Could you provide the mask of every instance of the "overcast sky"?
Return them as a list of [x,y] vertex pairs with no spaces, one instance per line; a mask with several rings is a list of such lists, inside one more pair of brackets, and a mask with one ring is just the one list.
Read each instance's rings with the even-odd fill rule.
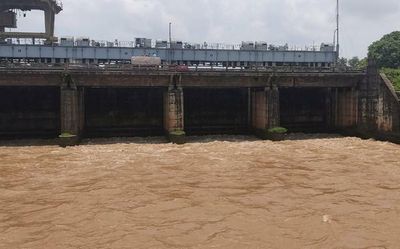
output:
[[[173,37],[180,40],[199,43],[204,41],[234,44],[244,41],[264,41],[275,44],[283,44],[288,43],[292,46],[302,47],[323,42],[332,42],[335,23],[336,0],[63,0],[64,10],[56,18],[56,36],[83,36],[98,40],[111,40],[130,41],[137,37],[146,37],[156,39],[168,39],[168,23],[173,22]],[[400,29],[400,0],[341,0],[341,52],[343,56],[348,57],[357,56],[362,57],[366,56],[368,45],[385,34]],[[19,18],[19,31],[44,31],[42,12],[33,11],[27,13],[27,18]]]

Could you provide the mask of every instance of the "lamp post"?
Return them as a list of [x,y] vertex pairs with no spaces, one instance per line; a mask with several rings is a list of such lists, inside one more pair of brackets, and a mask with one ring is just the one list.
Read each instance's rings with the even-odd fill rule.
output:
[[336,44],[337,60],[338,63],[339,59],[339,51],[340,47],[339,42],[340,42],[339,37],[340,32],[339,31],[340,26],[338,25],[340,25],[339,20],[340,16],[339,13],[340,9],[339,11],[340,4],[339,6],[339,0],[337,0],[337,13],[336,20],[337,18],[336,22],[337,26],[336,33],[337,31],[336,35],[336,39],[337,39]]
[[171,48],[172,42],[172,24],[170,21],[169,26],[169,41],[168,56],[168,64],[171,65],[172,60],[171,56],[172,58],[172,52]]

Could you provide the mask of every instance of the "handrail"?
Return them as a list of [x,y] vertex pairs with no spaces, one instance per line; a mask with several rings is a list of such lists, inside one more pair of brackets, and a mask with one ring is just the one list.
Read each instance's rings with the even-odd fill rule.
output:
[[[176,50],[219,50],[251,52],[296,52],[335,53],[335,51],[325,51],[315,47],[306,46],[302,47],[300,46],[296,46],[290,47],[284,50],[272,50],[268,48],[262,49],[253,48],[251,49],[243,49],[240,44],[209,43],[207,45],[201,44],[198,46],[196,46],[191,43],[186,43],[180,48],[170,48]],[[59,46],[67,48],[70,47],[90,47],[129,48],[154,49],[162,50],[163,49],[169,49],[166,47],[156,47],[156,40],[152,40],[151,47],[141,47],[136,45],[135,41],[123,41],[117,40],[111,41],[103,40],[89,39],[89,45],[80,46],[76,39],[80,37],[58,36],[64,38],[70,38],[72,44],[66,45],[53,44],[49,46]],[[32,44],[32,39],[28,38],[21,38],[17,39],[12,39],[10,44],[5,45],[46,45],[42,42]],[[62,2],[58,0],[50,0],[54,2],[62,7]],[[90,38],[89,36],[84,38]],[[184,46],[186,45],[190,47]]]
[[221,67],[194,67],[181,68],[169,65],[153,66],[138,66],[130,64],[112,64],[108,65],[86,64],[45,64],[39,63],[37,64],[0,64],[0,71],[14,70],[47,71],[95,71],[99,72],[103,71],[134,72],[141,72],[139,71],[147,72],[151,71],[186,73],[200,72],[209,73],[251,73],[337,73],[360,74],[365,74],[365,71],[361,70],[355,70],[345,69],[345,70],[334,68],[317,68],[295,67],[257,67],[249,68],[239,67],[235,68]]

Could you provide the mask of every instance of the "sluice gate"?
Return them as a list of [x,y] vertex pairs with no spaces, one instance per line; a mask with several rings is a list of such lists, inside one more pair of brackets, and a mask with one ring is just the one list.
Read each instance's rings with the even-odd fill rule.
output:
[[22,138],[27,137],[31,138],[46,137],[54,137],[58,135],[60,131],[60,90],[56,87],[0,87],[0,136],[4,138]]
[[328,93],[329,89],[317,88],[285,88],[280,90],[280,114],[281,126],[285,127],[292,131],[305,132],[325,132],[329,129],[330,125],[328,121],[328,117],[330,114],[330,103],[328,99]]
[[184,90],[185,130],[188,134],[239,134],[248,133],[249,129],[249,98],[247,89],[215,89],[209,88],[203,89],[189,88]]
[[163,90],[159,88],[87,88],[85,91],[85,115],[84,134],[88,137],[111,136],[157,136],[163,134]]

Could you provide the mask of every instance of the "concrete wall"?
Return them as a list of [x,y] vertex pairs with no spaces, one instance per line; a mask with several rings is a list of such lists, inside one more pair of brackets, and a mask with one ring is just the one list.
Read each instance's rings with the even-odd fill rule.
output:
[[0,68],[0,86],[54,86],[58,87],[63,84],[63,78],[68,74],[77,87],[102,87],[106,88],[123,87],[127,88],[138,87],[163,87],[167,88],[172,84],[171,77],[179,81],[179,86],[185,88],[191,87],[206,88],[263,88],[272,86],[267,82],[273,82],[278,88],[305,87],[319,87],[324,88],[333,87],[357,87],[360,80],[364,78],[365,74],[361,72],[349,72],[345,73],[337,72],[321,72],[317,71],[305,72],[300,71],[296,72],[288,71],[221,71],[200,71],[176,72],[168,70],[121,69],[115,68],[104,69],[86,68],[80,65],[81,68],[69,69],[65,74],[65,69],[61,67],[36,69],[34,68]]

